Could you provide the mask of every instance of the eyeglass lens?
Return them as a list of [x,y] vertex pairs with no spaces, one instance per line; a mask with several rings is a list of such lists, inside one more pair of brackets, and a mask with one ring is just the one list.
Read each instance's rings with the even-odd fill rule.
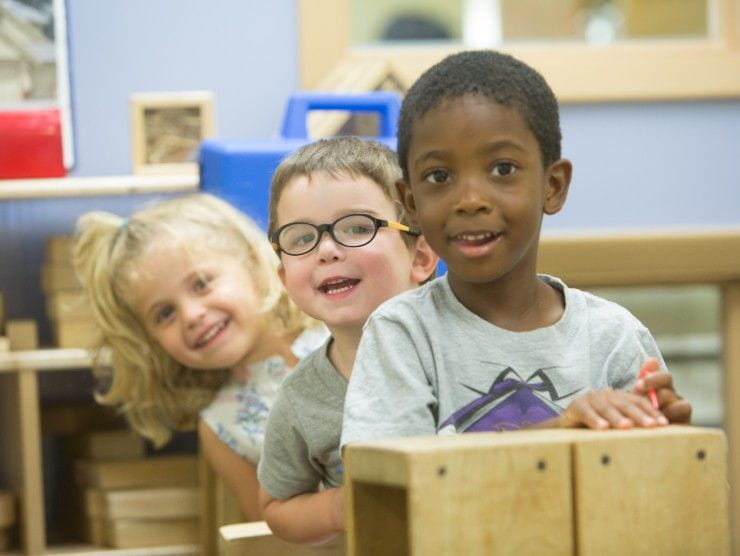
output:
[[301,254],[312,250],[319,242],[323,231],[329,231],[335,241],[347,247],[358,247],[370,242],[374,237],[377,231],[375,221],[367,215],[353,214],[341,218],[329,225],[316,226],[308,223],[297,223],[286,226],[280,233],[278,239],[282,250],[289,254]]

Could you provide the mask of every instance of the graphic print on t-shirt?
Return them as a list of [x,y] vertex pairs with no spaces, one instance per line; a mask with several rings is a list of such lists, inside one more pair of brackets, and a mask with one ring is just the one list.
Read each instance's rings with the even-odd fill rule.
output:
[[508,367],[495,378],[488,392],[482,392],[468,385],[461,385],[481,395],[479,398],[457,410],[439,426],[439,432],[472,432],[515,430],[558,416],[564,409],[557,402],[578,392],[580,388],[562,395],[558,394],[552,381],[547,373],[557,367],[539,369],[524,380],[512,367]]

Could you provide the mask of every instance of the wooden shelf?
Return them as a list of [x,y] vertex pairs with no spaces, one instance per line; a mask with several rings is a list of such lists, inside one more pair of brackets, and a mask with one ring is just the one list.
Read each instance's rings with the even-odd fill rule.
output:
[[73,177],[15,180],[0,180],[0,200],[25,199],[38,199],[66,197],[144,194],[186,192],[196,192],[199,187],[199,175],[192,173],[179,175],[169,174],[81,177]]
[[12,372],[22,370],[46,371],[76,369],[89,367],[92,363],[92,358],[89,350],[77,348],[59,349],[52,348],[29,351],[23,351],[0,353],[0,372]]
[[69,546],[52,546],[47,548],[44,554],[48,556],[96,556],[100,555],[109,556],[176,556],[195,555],[200,554],[200,547],[197,545],[182,545],[119,549],[85,545],[73,545]]
[[[196,545],[179,545],[152,547],[119,549],[88,545],[54,545],[47,547],[43,554],[45,556],[188,556],[201,554],[200,546]],[[2,556],[20,556],[25,554],[19,550],[2,551]]]

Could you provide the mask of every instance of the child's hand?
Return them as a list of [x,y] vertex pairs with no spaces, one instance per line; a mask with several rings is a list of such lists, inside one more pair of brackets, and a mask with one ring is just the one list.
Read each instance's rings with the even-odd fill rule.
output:
[[573,401],[558,418],[558,426],[563,428],[584,427],[595,429],[606,429],[610,428],[627,429],[634,426],[643,427],[654,427],[668,424],[668,419],[652,406],[645,396],[619,390],[605,389],[589,392]]
[[633,388],[632,393],[646,397],[651,389],[656,391],[660,410],[670,423],[690,424],[692,409],[691,404],[676,392],[673,385],[672,375],[666,372],[658,372],[659,364],[656,358],[650,358],[644,363],[641,373],[647,375],[638,379]]

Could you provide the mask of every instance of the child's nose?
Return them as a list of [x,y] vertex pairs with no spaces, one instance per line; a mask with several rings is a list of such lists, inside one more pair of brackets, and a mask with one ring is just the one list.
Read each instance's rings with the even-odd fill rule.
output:
[[316,247],[318,256],[320,262],[325,263],[340,260],[344,257],[343,247],[335,242],[329,233],[324,233]]
[[480,212],[487,212],[491,210],[492,204],[488,190],[490,185],[479,180],[472,178],[461,181],[460,192],[456,208],[458,212],[473,214]]
[[185,323],[190,327],[198,324],[203,318],[205,316],[206,310],[205,306],[197,300],[185,300],[181,305],[180,310],[184,318]]

